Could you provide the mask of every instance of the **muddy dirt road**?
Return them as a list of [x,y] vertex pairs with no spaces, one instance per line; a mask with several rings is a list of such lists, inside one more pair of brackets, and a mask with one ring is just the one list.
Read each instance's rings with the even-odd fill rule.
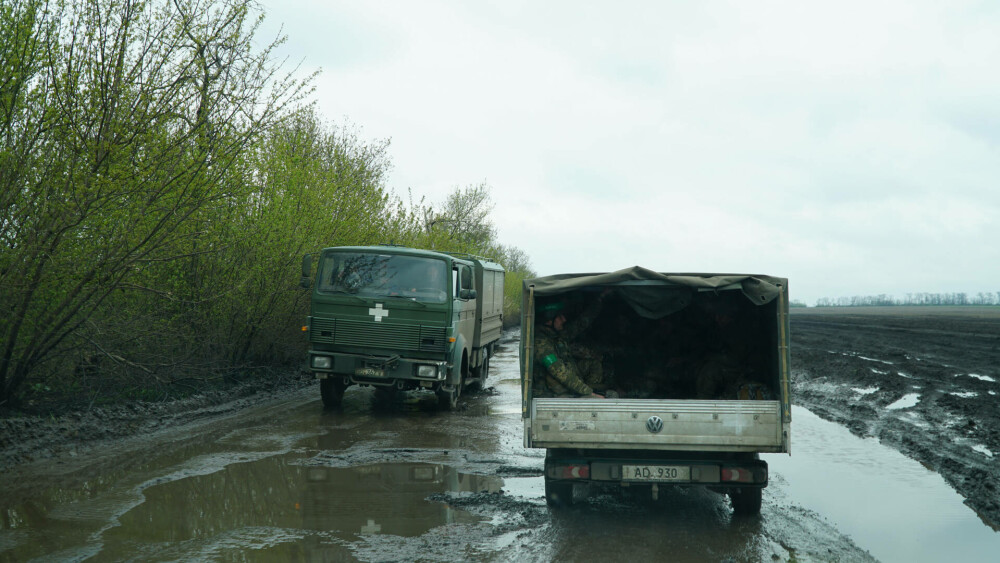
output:
[[[435,396],[412,394],[401,408],[388,411],[373,410],[371,390],[349,388],[342,412],[323,412],[315,385],[264,405],[160,430],[147,440],[130,439],[7,469],[0,485],[0,561],[60,560],[365,561],[559,561],[600,560],[743,561],[991,560],[1000,549],[1000,535],[988,528],[939,475],[871,438],[864,439],[799,407],[794,411],[792,456],[765,456],[772,470],[760,518],[735,518],[724,496],[697,490],[671,490],[656,501],[598,493],[568,510],[552,511],[544,504],[541,471],[544,452],[522,448],[516,333],[511,333],[492,363],[491,387],[485,393],[463,397],[458,412],[437,412]],[[811,386],[812,374],[804,372],[797,376]]]

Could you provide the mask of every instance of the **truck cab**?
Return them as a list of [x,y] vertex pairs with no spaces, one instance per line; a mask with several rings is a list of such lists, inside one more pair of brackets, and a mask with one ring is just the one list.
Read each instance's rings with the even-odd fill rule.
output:
[[481,257],[393,246],[329,247],[321,252],[312,284],[312,255],[303,258],[303,285],[311,288],[310,314],[304,327],[309,339],[308,366],[320,382],[321,396],[326,407],[337,408],[348,385],[373,386],[378,400],[392,402],[405,390],[423,389],[435,392],[443,408],[454,408],[464,387],[471,385],[482,386],[488,375],[489,359],[499,339],[502,325],[504,271],[500,265]]
[[[565,274],[524,280],[522,296],[521,378],[525,446],[546,449],[545,484],[547,503],[557,506],[572,503],[580,485],[604,485],[648,491],[655,499],[663,486],[700,486],[728,495],[737,514],[759,513],[762,490],[768,483],[767,465],[759,453],[790,453],[790,420],[787,279],[768,276],[736,274],[668,274],[637,267],[605,274]],[[566,326],[586,318],[587,329],[575,332],[571,341],[561,342]],[[586,384],[552,382],[573,373]],[[558,309],[561,319],[545,313]],[[556,364],[565,366],[561,372],[551,371]]]

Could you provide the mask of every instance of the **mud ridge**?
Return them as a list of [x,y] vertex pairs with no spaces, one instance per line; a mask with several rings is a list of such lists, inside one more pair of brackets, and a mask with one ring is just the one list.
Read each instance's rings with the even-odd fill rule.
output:
[[887,308],[882,309],[827,311],[794,311],[791,317],[793,402],[828,420],[841,424],[860,437],[873,437],[940,474],[979,515],[986,524],[997,530],[1000,525],[1000,462],[1000,413],[996,407],[1000,381],[995,362],[1000,349],[1000,310],[968,307],[948,312],[926,308]]
[[19,465],[36,461],[64,457],[75,457],[101,445],[178,426],[202,419],[208,420],[238,411],[291,393],[315,382],[296,373],[286,373],[271,379],[259,379],[243,383],[233,388],[202,393],[179,400],[154,403],[139,401],[108,407],[101,407],[71,412],[58,416],[10,416],[0,419],[0,471]]

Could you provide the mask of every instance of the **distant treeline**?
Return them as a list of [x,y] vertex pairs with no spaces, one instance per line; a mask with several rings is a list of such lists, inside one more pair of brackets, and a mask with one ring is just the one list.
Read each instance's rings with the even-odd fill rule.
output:
[[994,292],[990,293],[980,292],[973,295],[962,292],[957,293],[911,293],[902,298],[883,294],[871,296],[862,296],[831,298],[821,298],[817,300],[816,307],[851,307],[874,306],[981,306],[1000,305],[1000,292]]
[[138,0],[129,2],[16,0],[0,3],[0,329],[0,408],[29,407],[57,398],[90,406],[117,397],[159,399],[282,366],[296,366],[305,355],[305,340],[298,329],[307,314],[309,294],[298,287],[301,256],[328,246],[389,243],[486,255],[500,261],[508,270],[507,318],[517,319],[519,280],[532,274],[525,253],[497,242],[488,185],[459,187],[440,205],[396,196],[385,183],[390,164],[387,141],[362,139],[354,127],[328,124],[309,103],[313,79],[282,70],[275,53],[279,40],[261,48],[254,37],[259,21],[254,4],[239,0]]

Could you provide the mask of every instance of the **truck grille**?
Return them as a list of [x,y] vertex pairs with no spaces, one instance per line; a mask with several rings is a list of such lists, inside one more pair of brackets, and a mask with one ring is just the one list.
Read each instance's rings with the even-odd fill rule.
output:
[[416,325],[401,325],[385,323],[376,323],[369,321],[360,321],[325,319],[314,317],[311,322],[310,335],[311,342],[360,347],[373,347],[397,350],[432,352],[445,352],[447,348],[446,329],[442,327],[432,327]]
[[310,341],[320,343],[334,343],[335,320],[331,319],[314,318],[311,319],[310,328]]

